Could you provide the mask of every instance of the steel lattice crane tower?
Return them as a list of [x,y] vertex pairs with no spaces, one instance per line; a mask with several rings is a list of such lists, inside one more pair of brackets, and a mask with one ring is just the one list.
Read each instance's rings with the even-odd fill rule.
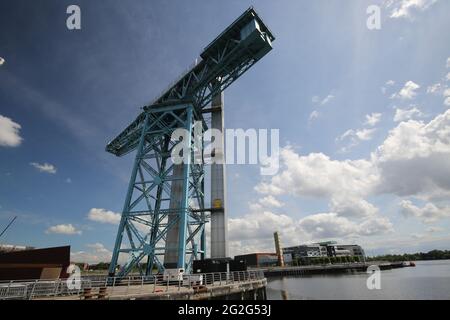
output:
[[[212,167],[212,208],[205,208],[204,189],[205,174],[204,162],[193,161],[196,155],[193,147],[186,161],[181,164],[174,164],[171,159],[171,153],[180,141],[171,141],[171,135],[177,128],[185,128],[188,133],[186,143],[193,146],[195,142],[193,137],[194,123],[200,122],[206,131],[207,125],[203,115],[207,113],[212,113],[212,126],[223,129],[223,91],[272,49],[272,42],[275,38],[253,8],[249,8],[211,43],[203,51],[193,67],[185,73],[149,105],[144,107],[140,115],[121,133],[107,145],[106,150],[117,156],[122,156],[136,150],[135,158],[109,271],[110,275],[122,277],[137,269],[143,275],[150,275],[155,266],[160,274],[167,269],[180,269],[189,273],[193,260],[205,258],[206,250],[205,224],[212,218],[212,257],[227,256],[226,219],[224,207],[225,196],[224,169],[223,163]],[[126,255],[128,260],[116,275],[119,255]]]

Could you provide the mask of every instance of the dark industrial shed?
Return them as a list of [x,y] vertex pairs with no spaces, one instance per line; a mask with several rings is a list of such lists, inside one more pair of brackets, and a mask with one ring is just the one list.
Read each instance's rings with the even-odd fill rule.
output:
[[278,255],[275,253],[252,253],[250,254],[235,256],[234,260],[237,261],[242,261],[249,267],[262,267],[277,266],[278,264]]
[[0,281],[10,280],[51,279],[65,278],[69,275],[66,272],[67,268],[70,264],[70,246],[30,250],[16,251],[4,253],[0,253]]

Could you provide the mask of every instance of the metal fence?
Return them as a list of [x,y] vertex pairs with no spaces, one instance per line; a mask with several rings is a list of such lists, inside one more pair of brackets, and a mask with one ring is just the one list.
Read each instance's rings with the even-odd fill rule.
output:
[[186,291],[193,288],[197,289],[203,286],[212,287],[236,283],[249,282],[264,279],[265,277],[263,271],[258,270],[225,273],[211,273],[183,275],[183,278],[175,281],[167,279],[162,275],[140,276],[131,276],[123,278],[100,276],[87,276],[76,279],[40,280],[22,280],[6,281],[0,282],[0,300],[29,300],[37,298],[45,298],[78,296],[81,298],[87,290],[97,290],[101,288],[107,288],[106,294],[109,298],[117,296],[138,295],[173,292],[185,290]]

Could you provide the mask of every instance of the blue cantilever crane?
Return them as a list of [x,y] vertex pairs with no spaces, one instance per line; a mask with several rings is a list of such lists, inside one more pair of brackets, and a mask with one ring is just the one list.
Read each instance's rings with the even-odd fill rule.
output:
[[[270,51],[275,38],[253,8],[249,8],[204,49],[194,66],[185,73],[149,105],[144,107],[142,113],[121,133],[107,145],[106,150],[119,157],[136,150],[136,155],[116,240],[109,272],[111,276],[122,277],[137,269],[143,275],[150,275],[155,266],[161,274],[167,268],[177,268],[189,272],[193,260],[205,257],[206,248],[205,233],[205,224],[208,220],[207,212],[212,211],[204,207],[204,165],[190,162],[175,166],[170,160],[171,151],[179,142],[170,140],[172,132],[178,128],[183,128],[192,133],[194,121],[201,121],[207,127],[202,115],[208,112],[207,107],[215,96],[220,94],[237,79]],[[126,262],[116,275],[119,256],[125,256]],[[188,143],[192,143],[190,134]],[[145,269],[142,262],[146,262]]]

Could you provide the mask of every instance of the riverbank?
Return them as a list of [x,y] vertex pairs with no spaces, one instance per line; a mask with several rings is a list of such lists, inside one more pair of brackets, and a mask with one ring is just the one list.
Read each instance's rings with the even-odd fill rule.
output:
[[319,265],[302,266],[286,267],[282,267],[260,268],[264,273],[265,277],[269,278],[272,277],[318,274],[348,273],[349,272],[366,272],[369,267],[375,265],[381,270],[387,270],[401,268],[410,266],[402,262],[388,262],[378,261],[380,262],[360,263],[329,264]]

